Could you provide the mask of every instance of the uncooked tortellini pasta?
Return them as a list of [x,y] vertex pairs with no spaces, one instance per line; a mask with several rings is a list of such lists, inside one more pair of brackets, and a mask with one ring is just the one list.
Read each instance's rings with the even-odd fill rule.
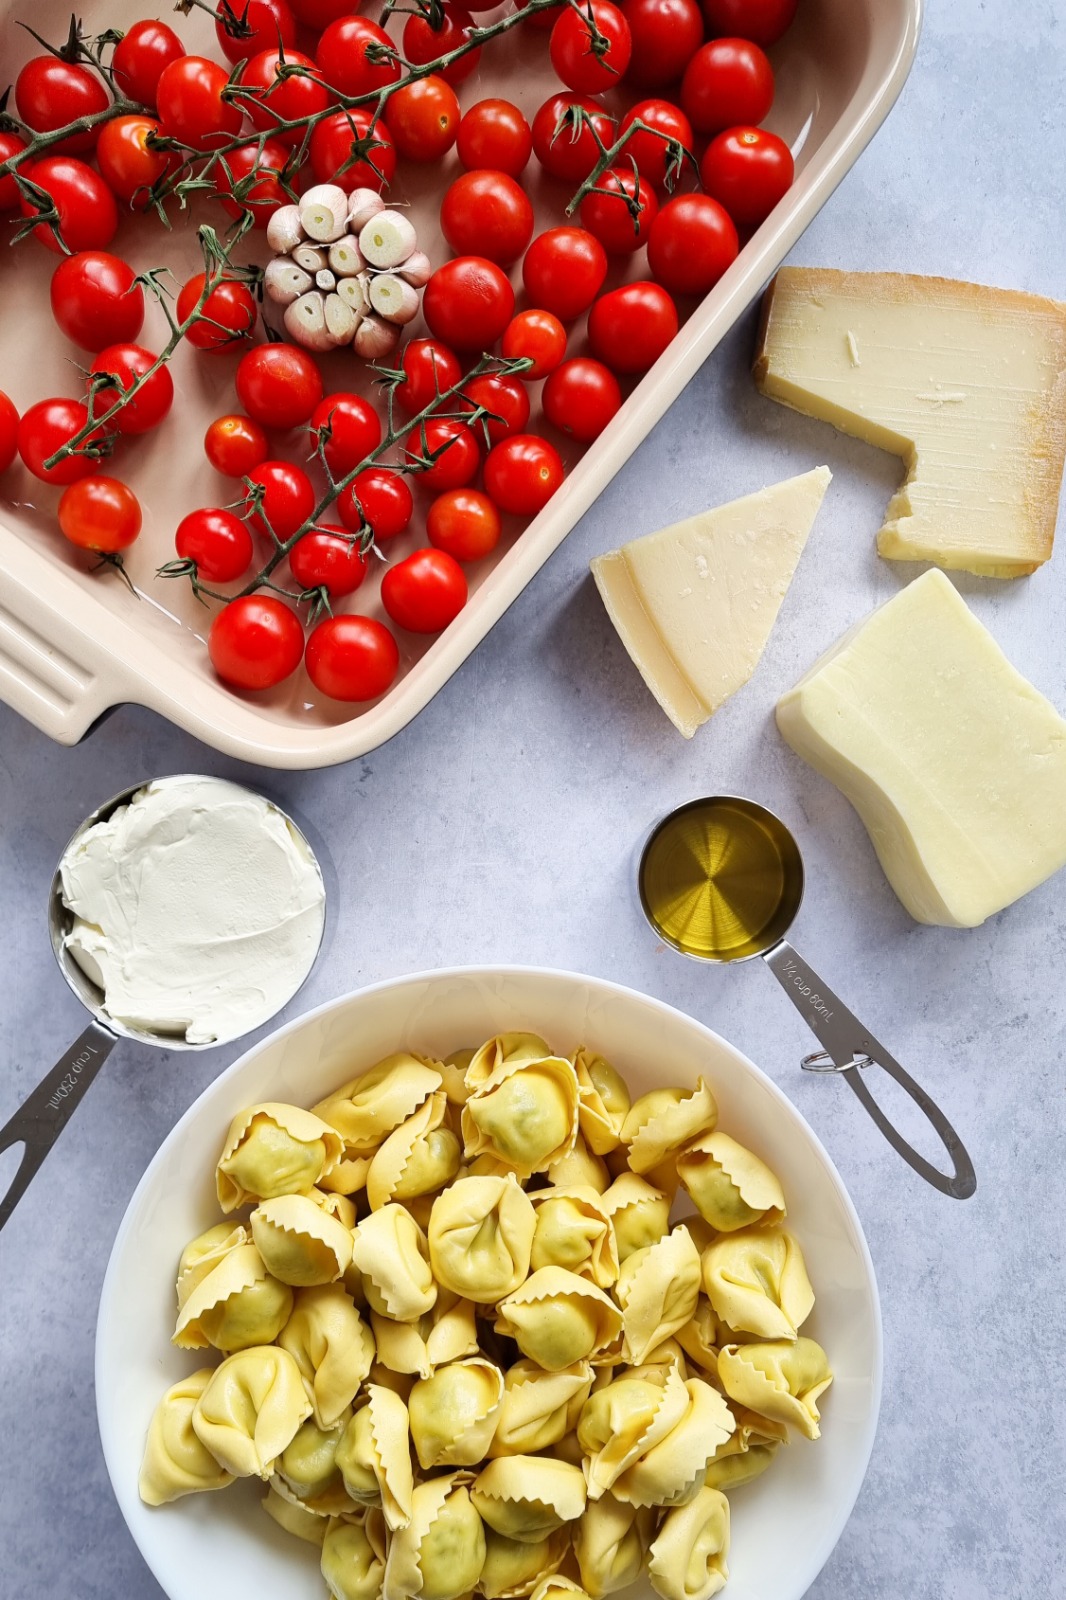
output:
[[322,1429],[312,1417],[303,1423],[292,1440],[277,1458],[272,1484],[283,1499],[294,1500],[304,1509],[320,1516],[339,1514],[353,1509],[335,1460],[348,1418],[346,1413],[332,1428]]
[[717,1104],[708,1084],[700,1077],[694,1090],[657,1089],[645,1094],[633,1103],[622,1125],[621,1136],[628,1149],[628,1161],[632,1172],[647,1174],[698,1136],[713,1130],[717,1121]]
[[409,1421],[407,1407],[400,1396],[381,1385],[371,1383],[367,1386],[365,1402],[352,1417],[337,1448],[335,1460],[348,1493],[354,1501],[365,1506],[380,1506],[390,1529],[406,1527],[411,1518],[414,1483],[410,1457]]
[[570,1153],[577,1137],[579,1092],[575,1068],[569,1060],[549,1055],[533,1060],[514,1059],[503,1064],[472,1092],[462,1110],[462,1130],[468,1159],[484,1155],[503,1162],[524,1178],[544,1170]]
[[377,1600],[381,1592],[386,1556],[386,1537],[384,1523],[380,1512],[372,1510],[360,1516],[349,1516],[330,1522],[322,1545],[321,1571],[333,1600]]
[[516,1455],[497,1459],[484,1468],[471,1486],[471,1499],[486,1525],[509,1538],[525,1542],[539,1542],[564,1524],[575,1521],[583,1512],[586,1502],[586,1483],[580,1468],[549,1458]]
[[386,1057],[368,1071],[351,1080],[329,1097],[314,1107],[314,1113],[339,1133],[349,1155],[372,1154],[388,1134],[414,1113],[427,1097],[441,1086],[442,1076],[436,1065],[427,1058],[401,1051]]
[[478,1589],[484,1600],[524,1600],[544,1577],[554,1574],[567,1554],[568,1543],[565,1531],[561,1530],[536,1541],[522,1541],[499,1533],[490,1527],[485,1527],[486,1554]]
[[783,1340],[722,1347],[719,1359],[719,1376],[728,1396],[763,1416],[794,1426],[809,1439],[817,1439],[820,1435],[817,1401],[832,1382],[832,1374],[825,1351],[812,1339],[800,1337],[791,1342]]
[[395,1321],[413,1322],[432,1309],[437,1297],[437,1289],[430,1266],[425,1235],[413,1218],[401,1205],[392,1203],[369,1215],[358,1224],[353,1237],[353,1264],[361,1273],[363,1291],[372,1310]]
[[711,1243],[702,1255],[703,1286],[718,1318],[727,1328],[770,1340],[794,1338],[814,1306],[814,1297],[801,1250],[792,1236],[780,1228],[770,1229],[756,1227],[727,1234]]
[[618,1277],[618,1260],[611,1220],[605,1211],[595,1190],[580,1186],[552,1186],[534,1193],[532,1199],[536,1212],[536,1225],[531,1254],[531,1265],[534,1271],[548,1265],[555,1265],[585,1277],[601,1288],[609,1288]]
[[261,1503],[264,1510],[284,1531],[307,1543],[322,1547],[328,1528],[328,1520],[319,1513],[309,1510],[283,1488],[280,1479],[275,1478],[268,1485],[266,1495]]
[[469,1093],[481,1087],[505,1068],[528,1061],[536,1061],[553,1056],[546,1041],[538,1035],[526,1032],[511,1032],[495,1036],[473,1052],[466,1070],[466,1085]]
[[177,1304],[180,1311],[195,1287],[231,1251],[250,1242],[251,1236],[242,1223],[222,1222],[211,1227],[191,1241],[184,1249],[179,1260],[176,1285]]
[[727,1492],[760,1476],[770,1465],[779,1446],[788,1442],[788,1430],[784,1424],[759,1415],[731,1400],[730,1406],[735,1422],[734,1432],[726,1442],[719,1447],[707,1468],[704,1481],[708,1486]]
[[391,1132],[371,1159],[366,1180],[367,1199],[374,1210],[393,1200],[408,1200],[440,1189],[454,1178],[460,1165],[461,1147],[456,1134],[443,1124],[447,1107],[447,1093],[441,1088],[430,1095],[413,1115]]
[[513,1175],[460,1178],[435,1200],[428,1230],[430,1258],[435,1279],[455,1293],[477,1303],[494,1304],[521,1285],[528,1274],[535,1226],[534,1207]]
[[297,1287],[333,1282],[341,1277],[352,1258],[352,1231],[305,1195],[285,1195],[261,1203],[249,1218],[253,1239],[269,1271],[282,1282]]
[[[256,1345],[268,1345],[275,1340],[289,1317],[293,1299],[292,1289],[270,1274],[255,1244],[239,1244],[222,1254],[190,1290],[179,1312],[173,1341],[179,1348],[196,1349],[211,1346],[229,1354]],[[179,1291],[191,1275],[188,1271],[179,1278]]]
[[220,1489],[233,1482],[233,1474],[225,1469],[201,1441],[192,1425],[193,1412],[214,1374],[211,1368],[203,1368],[174,1384],[161,1399],[151,1421],[139,1482],[140,1498],[150,1506],[159,1506],[191,1493]]
[[612,1492],[617,1499],[639,1506],[671,1506],[685,1503],[702,1485],[707,1464],[733,1431],[734,1419],[722,1395],[702,1379],[689,1379],[683,1383],[689,1399],[685,1410],[671,1429],[656,1443],[643,1447],[637,1458],[615,1481]]
[[494,1434],[504,1390],[503,1374],[493,1362],[477,1356],[440,1367],[432,1376],[418,1380],[408,1400],[412,1438],[421,1467],[426,1470],[445,1465],[473,1466],[483,1459]]
[[772,1223],[784,1220],[785,1200],[779,1181],[769,1168],[752,1152],[719,1129],[696,1140],[677,1157],[677,1170],[681,1180],[704,1219],[718,1232],[732,1232],[757,1222]]
[[640,1377],[627,1373],[604,1384],[591,1395],[582,1410],[576,1434],[583,1453],[590,1497],[593,1501],[612,1489],[622,1474],[669,1433],[682,1420],[690,1402],[684,1381],[675,1367],[645,1369]]
[[619,1333],[623,1319],[612,1299],[593,1284],[560,1267],[547,1266],[532,1274],[521,1287],[499,1302],[496,1330],[515,1339],[522,1353],[549,1371],[556,1371],[593,1356],[610,1346]]
[[306,1193],[331,1171],[343,1154],[342,1142],[334,1128],[311,1112],[281,1103],[265,1103],[238,1114],[231,1124],[216,1173],[217,1196],[225,1213],[252,1200],[265,1200],[284,1195]]
[[597,1155],[603,1155],[615,1149],[620,1143],[622,1124],[630,1108],[629,1091],[623,1079],[603,1057],[581,1047],[574,1055],[573,1062],[579,1085],[579,1119],[581,1132],[589,1149]]
[[590,1188],[600,1195],[609,1188],[611,1176],[603,1159],[592,1151],[579,1132],[571,1151],[546,1168],[546,1175],[551,1183],[558,1186],[580,1186]]
[[430,1478],[415,1488],[410,1523],[393,1535],[389,1548],[383,1587],[384,1600],[458,1600],[478,1586],[487,1553],[484,1525],[459,1474]]
[[535,1453],[555,1444],[576,1428],[581,1409],[592,1388],[593,1370],[587,1359],[548,1373],[536,1362],[523,1358],[508,1369],[504,1377],[504,1391],[494,1435],[488,1451],[491,1457]]
[[192,1425],[198,1438],[220,1465],[235,1476],[271,1476],[277,1458],[312,1411],[297,1364],[287,1352],[272,1346],[251,1348],[227,1357],[212,1375],[199,1398],[192,1415]]
[[674,1334],[690,1320],[697,1306],[700,1284],[700,1258],[686,1226],[680,1224],[659,1241],[627,1256],[621,1266],[616,1290],[623,1317],[624,1335],[623,1356],[630,1365],[640,1365],[654,1348]]
[[603,1208],[612,1221],[619,1263],[638,1250],[654,1244],[667,1233],[669,1226],[670,1198],[635,1173],[625,1172],[617,1177],[602,1196]]
[[619,1502],[609,1494],[591,1503],[574,1530],[573,1545],[583,1587],[592,1600],[598,1600],[630,1585],[639,1578],[655,1525],[655,1513]]
[[374,1338],[341,1284],[331,1284],[297,1291],[293,1312],[277,1341],[295,1359],[314,1409],[315,1420],[322,1429],[329,1429],[351,1405],[362,1382],[367,1378],[374,1356]]
[[686,1505],[669,1511],[649,1549],[649,1575],[652,1585],[663,1600],[708,1600],[725,1586],[728,1576],[727,1560],[729,1545],[729,1506],[725,1495],[712,1488],[704,1488]]

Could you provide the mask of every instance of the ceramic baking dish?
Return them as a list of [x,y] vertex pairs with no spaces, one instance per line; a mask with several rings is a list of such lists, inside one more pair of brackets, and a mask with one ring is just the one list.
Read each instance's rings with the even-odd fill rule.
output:
[[[146,528],[128,560],[135,594],[112,572],[88,573],[54,528],[55,492],[13,467],[0,488],[0,696],[38,727],[64,744],[77,742],[106,709],[127,701],[149,706],[225,753],[267,766],[302,769],[338,763],[372,750],[401,730],[440,688],[511,604],[754,298],[885,119],[909,74],[920,30],[922,0],[802,0],[797,22],[773,52],[779,91],[769,125],[789,141],[797,158],[797,182],[712,292],[692,310],[675,341],[633,391],[611,425],[582,457],[560,440],[569,468],[565,484],[533,523],[511,530],[491,559],[470,569],[471,597],[457,620],[435,641],[401,637],[402,671],[388,694],[366,708],[320,700],[302,669],[276,691],[242,698],[221,686],[211,672],[203,642],[211,614],[180,583],[155,577],[155,568],[173,555],[173,526],[187,510],[232,499],[233,486],[218,479],[202,457],[201,440],[209,419],[237,407],[232,385],[233,358],[180,351],[171,366],[178,396],[170,419],[154,434],[124,447],[113,468],[139,492]],[[32,240],[0,253],[0,383],[22,410],[45,395],[77,392],[71,361],[86,360],[60,337],[49,314],[46,285],[54,261]],[[485,51],[480,70],[460,91],[464,107],[489,93],[505,94],[531,113],[557,87],[541,36],[519,29]],[[180,278],[197,269],[199,259],[191,224],[166,235],[132,218],[123,225],[113,248],[141,270],[165,260]],[[446,257],[436,220],[440,192],[457,162],[453,152],[446,164],[396,187],[411,206],[421,245],[438,261]],[[35,47],[16,20],[27,17],[28,0],[0,0],[0,52],[6,82]],[[81,17],[87,31],[128,25],[146,10],[138,0],[92,0]],[[560,221],[567,194],[534,170],[528,169],[540,228]],[[217,55],[209,19],[200,11],[176,22],[188,47]],[[334,355],[329,387],[369,390],[369,377],[350,357]],[[376,573],[348,604],[371,615],[379,610]],[[164,338],[161,312],[152,307],[140,340],[150,347]],[[62,34],[66,25],[58,9],[42,23],[40,7],[31,10],[34,26]],[[299,460],[307,445],[294,438],[278,451]],[[247,258],[266,259],[262,235],[253,235]],[[416,511],[415,535],[397,546],[401,554],[422,540]],[[580,325],[571,337],[572,352],[582,344]],[[647,271],[634,261],[629,276]]]

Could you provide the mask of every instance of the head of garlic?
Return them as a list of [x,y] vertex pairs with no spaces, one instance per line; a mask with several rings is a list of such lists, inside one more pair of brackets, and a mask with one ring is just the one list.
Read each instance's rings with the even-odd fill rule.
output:
[[402,327],[416,316],[430,266],[425,254],[418,250],[414,227],[407,216],[388,207],[376,191],[359,188],[349,195],[337,185],[321,184],[308,189],[296,203],[282,207],[269,219],[266,242],[275,253],[264,271],[265,297],[283,309],[283,323],[291,339],[316,353],[350,345],[367,361],[388,356],[400,341]]

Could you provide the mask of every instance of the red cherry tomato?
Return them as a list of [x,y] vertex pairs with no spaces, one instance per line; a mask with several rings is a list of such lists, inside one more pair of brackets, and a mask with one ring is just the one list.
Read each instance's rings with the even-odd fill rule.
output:
[[249,417],[239,414],[229,414],[216,419],[210,423],[206,431],[204,442],[205,453],[211,465],[224,476],[241,479],[269,457],[269,444],[264,430]]
[[649,265],[654,276],[672,294],[702,295],[708,292],[737,257],[739,244],[736,228],[725,209],[708,195],[693,194],[674,197],[666,202],[653,222],[648,248]]
[[304,634],[300,621],[291,609],[275,596],[252,594],[231,600],[213,619],[208,638],[209,655],[216,673],[227,684],[246,690],[262,690],[276,686],[296,670],[303,656]]
[[[18,134],[8,130],[0,129],[0,165],[27,148],[27,141]],[[0,179],[0,213],[15,211],[19,209],[19,191],[13,174]]]
[[562,322],[550,312],[539,309],[532,309],[520,313],[513,318],[504,332],[501,343],[502,354],[508,359],[529,358],[533,364],[517,375],[525,382],[537,381],[545,377],[559,365],[565,355],[567,334]]
[[[15,107],[22,122],[35,133],[48,133],[61,128],[79,118],[104,111],[110,103],[110,98],[100,77],[86,66],[51,55],[32,57],[17,74],[14,87]],[[56,154],[90,151],[96,143],[99,129],[94,127],[86,131],[71,135],[49,148]]]
[[485,487],[493,501],[505,512],[525,516],[532,516],[539,512],[563,481],[564,469],[557,450],[548,441],[533,434],[513,435],[495,445],[486,460],[484,472]]
[[148,144],[149,135],[160,132],[160,123],[154,118],[131,115],[117,118],[103,125],[97,143],[96,154],[101,173],[117,199],[127,206],[143,210],[151,203],[150,192],[153,186],[168,170],[171,161],[166,153],[151,149]]
[[354,394],[341,392],[328,395],[319,402],[311,415],[309,427],[311,447],[316,450],[321,441],[325,459],[334,479],[340,479],[357,467],[382,441],[382,427],[377,413],[368,401]]
[[[92,414],[98,418],[111,409],[153,366],[157,358],[152,352],[134,343],[120,343],[106,347],[95,356],[90,369],[92,375],[112,374],[118,384],[106,384],[93,392]],[[157,369],[106,423],[107,428],[129,436],[151,431],[161,423],[170,410],[174,395],[173,381],[166,365]]]
[[308,353],[294,346],[283,344],[259,345],[242,357],[234,377],[237,393],[245,412],[264,427],[285,430],[308,422],[323,395],[322,377],[316,364]]
[[311,29],[319,33],[334,21],[350,13],[352,9],[352,0],[289,0],[292,10],[299,21]]
[[0,473],[5,472],[12,464],[18,452],[18,431],[19,417],[17,409],[7,394],[0,391]]
[[175,32],[164,23],[156,20],[145,20],[134,23],[115,47],[111,63],[116,89],[130,100],[150,108],[155,108],[159,80],[165,68],[185,54],[184,47]]
[[140,505],[134,493],[123,483],[109,476],[95,474],[85,477],[67,487],[61,497],[57,512],[60,529],[66,539],[80,548],[103,554],[113,554],[132,545],[141,530],[142,517]]
[[475,435],[465,423],[456,419],[430,417],[408,434],[405,446],[406,457],[413,463],[423,459],[432,459],[432,465],[418,473],[421,483],[436,491],[464,486],[474,478],[480,464],[480,452]]
[[62,332],[85,350],[95,351],[106,345],[133,341],[140,331],[144,316],[144,296],[131,267],[123,260],[106,252],[86,251],[64,258],[56,268],[50,287],[50,298],[53,315]]
[[257,489],[246,487],[244,503],[248,511],[248,525],[252,530],[269,538],[272,534],[282,541],[291,537],[312,517],[316,503],[316,495],[310,479],[302,469],[284,461],[266,460],[246,474],[247,482]]
[[458,132],[457,147],[460,160],[467,169],[500,171],[516,179],[522,173],[532,152],[532,134],[529,124],[519,109],[508,100],[491,98],[477,102],[463,115]]
[[502,333],[514,312],[514,290],[500,267],[488,260],[474,255],[465,255],[445,263],[431,275],[423,294],[423,314],[432,334],[457,351],[489,350]]
[[203,508],[191,512],[180,521],[175,534],[176,553],[181,559],[195,563],[198,577],[209,582],[232,582],[244,575],[252,561],[254,552],[252,537],[247,525],[231,512],[221,508]]
[[[583,94],[597,94],[616,86],[629,65],[632,51],[632,41],[629,26],[622,11],[609,0],[587,0],[579,9],[567,8],[554,24],[549,43],[551,63],[559,78],[571,89]],[[593,46],[601,39],[607,42],[601,54]]]
[[713,134],[738,125],[753,126],[762,122],[771,108],[774,96],[774,76],[770,62],[759,46],[741,38],[721,38],[703,45],[692,58],[685,72],[681,88],[681,103],[696,130],[705,134]]
[[[441,26],[435,29],[427,16],[411,14],[405,23],[402,39],[404,57],[411,66],[425,65],[462,46],[467,40],[474,25],[468,12],[448,0],[443,0]],[[461,83],[477,69],[481,53],[480,47],[475,47],[442,70],[439,75],[454,86]]]
[[502,527],[499,510],[487,494],[472,488],[457,488],[439,495],[430,505],[427,515],[427,534],[431,544],[459,561],[476,561],[489,554],[499,542]]
[[767,47],[777,41],[792,23],[799,0],[702,0],[704,14],[711,34],[737,36]]
[[463,173],[453,182],[445,193],[440,212],[442,232],[456,255],[479,255],[501,266],[509,266],[521,257],[532,237],[534,224],[533,208],[524,191],[514,179],[499,171],[482,170]]
[[[596,165],[600,155],[599,147],[589,125],[589,121],[605,146],[613,141],[613,120],[597,103],[572,94],[558,94],[545,101],[535,114],[532,126],[533,149],[539,163],[551,176],[566,182],[578,183],[584,180]],[[578,126],[575,120],[575,108],[587,119]]]
[[413,513],[413,497],[405,479],[395,471],[384,468],[372,467],[363,470],[337,499],[337,510],[342,522],[351,532],[360,532],[369,527],[376,543],[380,544],[396,537],[406,529]]
[[[209,293],[201,308],[201,320],[193,324],[186,332],[185,339],[193,348],[210,353],[227,353],[244,349],[256,324],[257,310],[255,299],[246,284],[234,278],[222,278]],[[206,274],[200,273],[189,279],[179,293],[176,310],[179,322],[184,322],[191,314],[198,303],[206,281]]]
[[323,588],[331,599],[341,598],[354,592],[364,580],[368,566],[367,556],[360,554],[358,540],[342,526],[324,524],[303,535],[289,552],[289,566],[296,582],[304,592]]
[[[260,146],[258,142],[239,147],[227,154],[225,167],[221,167],[215,178],[223,207],[233,218],[239,218],[248,210],[257,229],[265,229],[271,217],[283,206],[292,203],[280,180],[289,154],[278,139],[268,138]],[[239,185],[240,198],[234,197]],[[243,186],[251,180],[249,188]]]
[[287,0],[219,0],[216,12],[215,32],[222,52],[230,62],[236,64],[266,50],[277,50],[279,43],[288,49],[296,43],[296,20]]
[[430,405],[437,396],[452,388],[462,376],[458,359],[448,347],[437,341],[429,339],[413,339],[403,348],[396,366],[405,373],[405,380],[394,389],[395,398],[404,412],[412,416]]
[[357,107],[350,111],[333,113],[316,124],[310,140],[309,153],[311,165],[316,181],[335,183],[349,193],[362,186],[380,190],[390,183],[396,171],[396,150],[389,131],[382,121],[377,122],[372,135],[373,143],[367,154],[345,168],[345,163],[351,159],[354,146],[367,138],[372,118],[372,112]]
[[[596,185],[582,200],[579,211],[581,223],[603,246],[611,255],[632,254],[646,243],[651,226],[658,209],[658,202],[650,181],[629,169],[618,167],[606,171]],[[636,215],[630,208],[631,202],[636,208]]]
[[229,79],[225,69],[216,62],[194,55],[182,55],[165,67],[159,78],[156,90],[156,102],[163,131],[199,150],[208,150],[226,142],[239,131],[243,115],[243,108],[222,97]]
[[738,227],[754,229],[763,222],[791,186],[794,175],[794,163],[789,147],[776,134],[754,127],[735,127],[720,134],[709,144],[701,160],[700,175],[704,189],[725,208]]
[[574,226],[549,229],[532,242],[523,262],[523,281],[528,294],[534,303],[547,309],[565,322],[576,318],[590,307],[602,287],[607,271],[607,256],[601,243],[584,229]]
[[668,176],[672,186],[684,169],[684,160],[678,146],[691,153],[693,146],[693,128],[683,111],[669,102],[662,100],[645,100],[632,107],[622,120],[619,133],[624,133],[638,120],[658,132],[636,131],[625,144],[620,160],[623,166],[634,162],[641,175],[658,188],[666,188]]
[[454,145],[461,124],[459,103],[454,91],[444,79],[431,74],[393,93],[387,107],[388,129],[400,154],[413,161],[437,161]]
[[[315,57],[325,82],[341,95],[354,97],[376,91],[396,81],[402,74],[394,43],[378,24],[363,16],[342,16],[328,26],[322,34],[315,51]],[[392,51],[392,59],[376,60],[368,59],[368,51],[372,46],[377,53],[386,50]]]
[[325,618],[312,631],[307,641],[306,666],[311,681],[320,692],[333,699],[346,702],[364,702],[377,698],[388,690],[395,678],[399,665],[399,650],[393,635],[381,622],[359,615],[343,615]]
[[530,415],[530,399],[524,387],[516,378],[504,375],[486,373],[469,380],[463,385],[462,398],[473,408],[482,408],[483,414],[472,426],[479,441],[486,441],[491,445],[508,436],[525,431]]
[[[118,213],[114,195],[97,172],[75,157],[57,155],[26,164],[18,169],[47,195],[58,217],[57,227],[63,243],[58,240],[52,224],[43,221],[33,231],[36,238],[55,253],[74,252],[106,249],[118,228]],[[42,214],[48,209],[48,202],[35,203],[20,194],[20,209],[26,218]]]
[[246,62],[241,73],[239,103],[257,129],[269,133],[281,143],[288,146],[301,144],[306,130],[302,127],[286,131],[278,125],[282,122],[316,115],[328,106],[332,98],[314,61],[296,50],[286,50],[283,55],[276,49],[263,51]]
[[632,54],[626,76],[628,81],[643,88],[662,88],[679,80],[688,62],[704,40],[703,18],[696,0],[623,0],[622,10],[631,30]]
[[644,372],[653,365],[677,333],[679,324],[676,308],[669,294],[658,285],[648,282],[625,284],[601,297],[592,308],[588,321],[589,342],[594,355],[616,373]]
[[466,578],[457,561],[442,550],[428,548],[417,551],[386,571],[381,584],[381,599],[387,613],[398,626],[417,633],[436,633],[447,627],[465,605],[468,589]]
[[39,402],[29,408],[20,419],[17,432],[18,452],[26,468],[43,482],[58,485],[69,485],[98,471],[98,463],[93,457],[83,454],[72,454],[49,468],[44,464],[56,451],[68,443],[88,422],[88,409],[82,402],[60,398],[51,398]]
[[549,376],[542,393],[542,404],[548,420],[561,431],[581,442],[589,442],[600,434],[620,408],[623,399],[616,377],[601,363],[591,358],[579,357],[565,362]]

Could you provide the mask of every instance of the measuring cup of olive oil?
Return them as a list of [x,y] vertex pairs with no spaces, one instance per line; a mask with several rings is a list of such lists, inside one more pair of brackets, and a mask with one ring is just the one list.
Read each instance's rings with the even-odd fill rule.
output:
[[[966,1199],[976,1191],[974,1167],[957,1133],[940,1109],[863,1024],[849,1011],[784,937],[799,911],[804,885],[803,861],[793,835],[773,812],[749,800],[732,795],[698,799],[670,813],[653,828],[643,847],[637,872],[641,906],[654,931],[675,950],[694,959],[726,964],[761,956],[824,1048],[801,1062],[805,1070],[838,1074],[848,1084],[891,1145],[931,1185],[953,1198]],[[889,1073],[918,1105],[941,1140],[955,1170],[943,1174],[910,1145],[874,1099],[863,1074],[874,1065]]]

